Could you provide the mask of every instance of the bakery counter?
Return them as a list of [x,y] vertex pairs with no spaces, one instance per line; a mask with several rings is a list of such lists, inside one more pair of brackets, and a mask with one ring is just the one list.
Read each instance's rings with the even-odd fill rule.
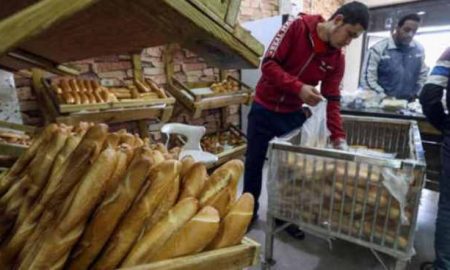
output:
[[412,120],[417,122],[419,127],[422,143],[425,153],[425,157],[427,166],[426,177],[426,188],[437,191],[438,189],[438,182],[440,175],[441,167],[442,169],[440,158],[440,151],[442,136],[440,132],[431,125],[423,114],[406,110],[384,110],[380,108],[354,108],[342,107],[341,110],[342,114],[347,115],[360,116],[377,117],[391,119],[395,119]]

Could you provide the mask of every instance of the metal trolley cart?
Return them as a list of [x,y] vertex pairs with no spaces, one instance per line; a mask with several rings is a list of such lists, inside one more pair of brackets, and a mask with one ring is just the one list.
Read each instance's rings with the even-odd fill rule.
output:
[[[377,252],[385,253],[396,258],[395,270],[405,269],[407,262],[414,254],[413,244],[420,198],[424,183],[425,163],[418,127],[415,121],[395,120],[359,117],[344,117],[344,127],[349,145],[374,149],[366,152],[351,152],[328,149],[309,148],[299,146],[300,138],[299,132],[289,134],[282,138],[272,140],[269,147],[268,194],[268,209],[264,268],[269,270],[273,262],[273,246],[274,234],[282,228],[276,228],[275,218],[297,225],[305,231],[329,239],[342,239],[369,248],[380,262],[384,264]],[[374,155],[377,150],[381,155]]]

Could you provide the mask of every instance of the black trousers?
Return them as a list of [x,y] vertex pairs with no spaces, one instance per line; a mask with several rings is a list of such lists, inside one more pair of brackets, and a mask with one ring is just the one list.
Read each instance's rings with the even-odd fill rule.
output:
[[266,109],[262,106],[256,103],[253,103],[248,117],[247,140],[247,150],[245,163],[244,182],[244,192],[249,192],[255,197],[255,205],[254,214],[256,215],[259,208],[259,203],[258,201],[261,193],[262,183],[262,172],[269,141],[275,137],[279,137],[293,130],[302,126],[306,119],[305,113],[301,110],[290,113],[277,113]]

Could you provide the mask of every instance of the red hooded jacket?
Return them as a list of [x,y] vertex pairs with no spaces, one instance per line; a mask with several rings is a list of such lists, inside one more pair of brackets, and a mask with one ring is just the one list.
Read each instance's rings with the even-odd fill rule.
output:
[[342,120],[340,114],[340,85],[345,67],[345,61],[341,50],[332,48],[319,39],[316,28],[318,23],[325,20],[319,15],[302,15],[285,23],[274,38],[264,57],[262,64],[262,75],[256,87],[255,102],[272,111],[283,113],[296,111],[300,109],[303,103],[299,96],[303,84],[316,85],[321,81],[321,94],[328,100],[327,113],[327,124],[331,134],[331,140],[346,138],[342,126]]

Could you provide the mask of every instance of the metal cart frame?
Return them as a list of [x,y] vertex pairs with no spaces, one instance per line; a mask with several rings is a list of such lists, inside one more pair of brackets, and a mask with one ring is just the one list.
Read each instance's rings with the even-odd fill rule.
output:
[[[270,269],[275,262],[273,258],[274,235],[285,228],[289,224],[296,224],[304,231],[329,240],[331,246],[331,239],[342,239],[369,248],[384,267],[388,269],[376,252],[388,254],[396,259],[394,270],[403,270],[414,253],[413,245],[421,192],[424,185],[425,164],[424,155],[417,123],[413,121],[349,116],[344,116],[344,127],[348,135],[347,140],[350,145],[366,145],[372,148],[382,148],[387,152],[397,152],[399,157],[394,159],[365,156],[354,153],[330,149],[322,149],[303,147],[299,146],[300,134],[291,133],[280,139],[275,139],[270,142],[268,153],[269,163],[267,182],[268,194],[268,205],[264,261],[261,269]],[[401,225],[400,215],[392,219],[390,210],[394,208],[395,198],[384,190],[381,173],[375,174],[376,169],[380,170],[385,168],[399,171],[408,170],[412,173],[414,179],[408,192],[409,225]],[[323,167],[332,167],[330,176],[331,180],[331,199],[324,204],[324,193],[323,182],[321,182],[320,198],[313,193],[309,194],[305,187],[314,181],[324,180],[308,180],[308,173],[310,178],[321,178],[319,169]],[[356,187],[362,165],[368,167],[367,181],[364,185],[365,193],[360,205],[361,221],[356,221],[355,207]],[[313,197],[320,202],[317,207],[319,221],[311,221],[315,218],[307,218],[305,214],[313,209],[303,197]],[[349,228],[346,232],[343,228],[344,203],[345,195],[352,200],[350,214]],[[282,157],[289,157],[294,165],[299,167],[292,169],[290,173],[295,173],[295,177],[284,172],[286,165]],[[345,171],[343,179],[343,188],[337,189],[337,167]],[[387,208],[383,230],[377,234],[380,220],[379,213]],[[387,227],[392,221],[395,225],[395,235],[389,236]],[[349,175],[349,164],[356,166],[356,172],[353,181]],[[371,203],[368,194],[372,184],[376,194]],[[287,223],[277,228],[275,219],[286,221]],[[373,220],[364,220],[371,208]],[[387,198],[383,209],[380,203],[383,195]],[[333,213],[339,213],[336,221],[331,220]],[[354,181],[353,197],[346,189],[351,189]],[[368,222],[370,229],[364,234],[364,227]],[[341,192],[343,196],[340,201],[335,200]],[[327,214],[325,209],[327,205],[331,206]],[[402,234],[407,242],[401,243]],[[281,183],[287,192],[281,191]],[[353,224],[361,224],[355,230]],[[307,167],[307,159],[312,162]],[[325,217],[321,219],[322,212]],[[389,244],[387,239],[392,239]],[[294,202],[284,200],[290,199]]]

